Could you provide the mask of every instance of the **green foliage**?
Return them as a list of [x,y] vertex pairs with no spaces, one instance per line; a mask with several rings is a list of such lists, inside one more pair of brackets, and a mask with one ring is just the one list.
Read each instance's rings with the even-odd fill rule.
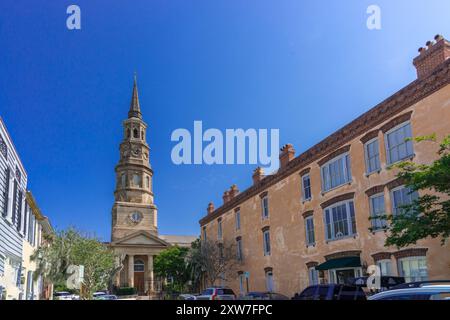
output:
[[107,288],[110,279],[113,275],[115,257],[113,251],[97,239],[81,233],[73,228],[66,230],[59,231],[53,238],[50,246],[41,247],[33,253],[31,258],[37,262],[37,275],[41,275],[50,281],[61,285],[65,284],[68,276],[67,270],[70,265],[84,265],[84,281],[82,285],[83,290],[81,292],[82,298],[86,299],[90,299],[95,291]]
[[136,289],[132,287],[120,287],[116,289],[115,294],[119,296],[124,296],[135,295],[136,293]]
[[[440,237],[443,244],[450,234],[450,136],[446,136],[439,145],[438,154],[439,158],[430,165],[419,164],[409,161],[404,161],[392,167],[400,170],[397,176],[405,181],[405,185],[409,186],[414,191],[420,191],[422,195],[410,205],[402,206],[403,213],[397,216],[387,215],[386,217],[391,223],[388,237],[386,241],[386,246],[393,245],[400,247],[405,247],[427,237],[436,238]],[[413,139],[417,142],[421,142],[436,143],[436,135],[421,137]]]
[[158,276],[165,279],[170,281],[168,288],[173,291],[183,291],[189,279],[189,272],[188,267],[186,261],[186,257],[188,253],[189,249],[176,246],[167,249],[159,253],[154,259],[154,273]]

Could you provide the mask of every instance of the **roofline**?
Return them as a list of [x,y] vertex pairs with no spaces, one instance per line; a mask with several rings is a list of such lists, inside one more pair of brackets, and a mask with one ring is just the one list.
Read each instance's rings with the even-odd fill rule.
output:
[[21,169],[25,174],[28,177],[27,171],[26,171],[18,152],[12,139],[12,137],[8,130],[4,121],[2,117],[0,115],[0,124],[4,129],[6,133],[6,137],[11,145],[13,150],[12,150],[16,158]]
[[443,63],[428,77],[421,79],[417,79],[398,91],[394,94],[321,141],[289,162],[287,166],[279,169],[276,174],[267,176],[261,180],[258,184],[252,186],[240,193],[231,200],[199,220],[199,224],[202,226],[218,217],[237,206],[248,199],[260,193],[295,172],[327,155],[328,153],[341,147],[365,132],[394,116],[449,84],[450,84],[450,58]]
[[42,214],[41,210],[40,210],[34,197],[31,192],[31,191],[27,190],[26,195],[26,200],[36,218],[43,226],[46,230],[47,233],[54,233],[54,231],[53,227],[52,227],[48,217]]

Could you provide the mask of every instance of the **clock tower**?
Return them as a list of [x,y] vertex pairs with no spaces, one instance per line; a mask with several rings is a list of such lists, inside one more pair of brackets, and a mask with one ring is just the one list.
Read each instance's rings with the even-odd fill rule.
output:
[[188,246],[195,240],[196,236],[159,235],[157,225],[157,209],[154,203],[153,184],[153,172],[149,159],[150,149],[146,140],[147,125],[143,120],[138,95],[137,81],[135,76],[131,101],[127,119],[123,121],[123,138],[120,144],[120,158],[115,170],[116,179],[114,195],[115,200],[112,210],[112,229],[110,246],[116,254],[118,268],[114,278],[114,285],[118,287],[134,287],[138,295],[155,295],[161,287],[160,280],[155,279],[153,273],[153,258],[162,251],[173,245]]
[[154,197],[152,187],[152,182],[153,172],[149,160],[150,149],[146,140],[146,136],[147,124],[143,121],[140,107],[136,77],[135,76],[131,101],[127,119],[123,121],[123,139],[120,145],[120,158],[119,162],[115,168],[116,178],[116,185],[114,194],[115,200],[112,210],[112,241],[115,241],[138,231],[145,231],[153,235],[157,236],[157,208],[154,203]]

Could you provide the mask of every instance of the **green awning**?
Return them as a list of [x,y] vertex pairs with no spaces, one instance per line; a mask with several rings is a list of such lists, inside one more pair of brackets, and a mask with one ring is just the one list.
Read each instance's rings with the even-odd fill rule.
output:
[[359,267],[361,266],[361,262],[359,257],[345,257],[333,259],[331,259],[315,267],[316,270],[327,270],[341,268],[348,268]]

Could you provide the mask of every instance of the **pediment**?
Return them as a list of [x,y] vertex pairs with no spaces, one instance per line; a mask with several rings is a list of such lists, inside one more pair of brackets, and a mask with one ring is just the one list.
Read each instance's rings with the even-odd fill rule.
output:
[[123,245],[138,246],[140,245],[156,247],[168,247],[171,245],[162,239],[156,236],[144,231],[139,231],[129,235],[121,239],[119,239],[113,242],[112,245]]

